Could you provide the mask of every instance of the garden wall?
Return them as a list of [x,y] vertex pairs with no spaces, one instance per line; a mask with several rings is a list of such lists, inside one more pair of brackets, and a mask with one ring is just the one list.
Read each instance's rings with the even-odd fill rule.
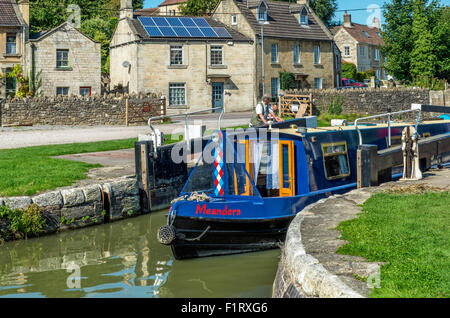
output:
[[318,110],[322,113],[327,112],[330,104],[330,99],[343,98],[343,113],[353,113],[371,115],[389,112],[387,110],[396,111],[410,109],[412,103],[425,104],[430,104],[430,91],[427,89],[411,88],[358,88],[354,89],[344,89],[338,90],[334,89],[312,90],[294,90],[285,92],[290,94],[307,95],[312,94],[313,98],[313,106],[316,112]]
[[[85,97],[78,96],[64,97],[37,97],[22,99],[15,98],[6,100],[0,103],[0,122],[2,127],[14,126],[37,125],[59,125],[78,126],[82,125],[86,126],[101,125],[126,125],[126,95],[117,94],[101,95],[97,95]],[[151,105],[157,104],[162,100],[158,95],[129,95],[129,105]],[[142,114],[137,114],[137,111],[129,112],[130,117],[134,116],[144,124],[150,116],[150,111],[145,112],[141,109]],[[151,108],[151,112],[157,111],[160,116],[160,107]]]

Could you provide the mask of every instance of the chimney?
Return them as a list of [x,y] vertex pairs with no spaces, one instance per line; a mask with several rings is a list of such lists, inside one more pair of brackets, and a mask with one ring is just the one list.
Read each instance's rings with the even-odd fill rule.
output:
[[29,6],[29,0],[19,0],[18,5],[20,11],[22,15],[23,19],[28,26],[29,26],[30,20],[30,16],[29,11],[30,13]]
[[376,17],[375,16],[373,20],[373,24],[372,26],[376,28],[381,29],[380,22],[380,20]]
[[132,0],[120,0],[120,19],[128,18],[132,19],[133,17],[133,11]]
[[351,19],[351,15],[346,12],[348,11],[345,11],[344,16],[344,27],[350,27],[348,28],[352,27]]

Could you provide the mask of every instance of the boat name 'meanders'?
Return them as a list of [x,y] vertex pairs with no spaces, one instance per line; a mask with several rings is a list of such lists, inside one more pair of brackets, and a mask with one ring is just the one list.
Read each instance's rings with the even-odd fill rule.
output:
[[237,215],[238,217],[241,213],[241,209],[229,209],[228,210],[227,205],[222,209],[207,209],[205,203],[201,208],[199,204],[197,204],[196,214],[218,215],[227,216],[233,216]]

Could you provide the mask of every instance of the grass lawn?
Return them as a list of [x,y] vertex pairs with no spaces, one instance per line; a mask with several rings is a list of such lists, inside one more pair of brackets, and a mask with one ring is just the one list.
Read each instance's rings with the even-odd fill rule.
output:
[[100,167],[100,165],[90,164],[61,159],[50,158],[56,156],[71,154],[106,151],[131,148],[134,148],[134,143],[138,139],[127,139],[125,140],[120,140],[86,143],[82,143],[42,146],[14,149],[0,150],[0,196],[25,196],[32,195],[45,190],[52,190],[59,187],[68,186],[79,180],[85,179],[88,171],[93,168]]
[[404,298],[441,297],[450,297],[450,192],[429,192],[422,194],[393,194],[379,193],[370,198],[363,206],[363,211],[358,218],[341,223],[337,229],[341,231],[343,239],[350,243],[339,248],[338,253],[348,255],[362,256],[369,261],[377,261],[387,263],[381,267],[381,288],[374,288],[369,297],[400,297]]

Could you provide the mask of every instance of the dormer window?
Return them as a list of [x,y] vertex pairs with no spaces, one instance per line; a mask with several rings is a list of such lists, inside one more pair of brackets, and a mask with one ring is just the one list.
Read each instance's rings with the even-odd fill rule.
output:
[[372,37],[365,31],[361,31],[369,38]]
[[303,7],[302,11],[301,9],[300,18],[300,24],[304,25],[308,25],[308,12],[306,8],[307,7]]
[[257,11],[258,21],[267,21],[268,19],[268,7],[265,1],[261,1],[258,7]]

